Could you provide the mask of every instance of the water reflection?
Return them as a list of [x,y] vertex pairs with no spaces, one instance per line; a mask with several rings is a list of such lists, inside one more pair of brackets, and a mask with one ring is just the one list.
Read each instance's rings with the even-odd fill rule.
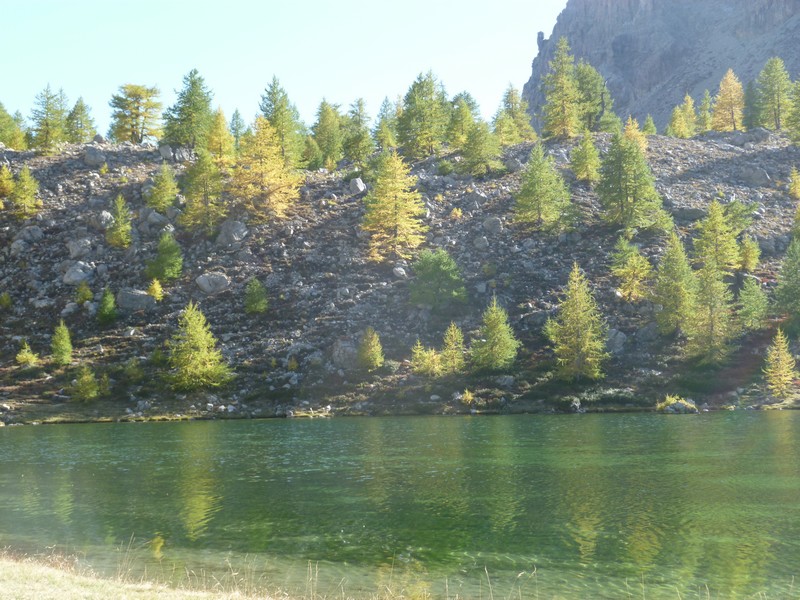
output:
[[445,419],[441,418],[124,425],[0,429],[0,544],[36,550],[55,545],[100,560],[131,542],[143,564],[212,572],[230,560],[257,559],[271,574],[306,583],[309,563],[323,565],[331,580],[319,583],[334,590],[343,577],[359,589],[441,590],[444,582],[461,597],[486,595],[487,571],[497,589],[514,596],[524,581],[544,596],[620,597],[632,581],[647,582],[650,598],[708,588],[722,597],[782,596],[800,564],[800,414],[716,414],[683,418],[637,415]]

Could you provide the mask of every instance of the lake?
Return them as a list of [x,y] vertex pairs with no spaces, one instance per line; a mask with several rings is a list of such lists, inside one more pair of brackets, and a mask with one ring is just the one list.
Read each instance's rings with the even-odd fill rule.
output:
[[669,416],[655,414],[331,419],[33,426],[0,428],[0,546],[35,552],[59,551],[80,555],[99,572],[124,572],[182,583],[231,579],[234,572],[254,583],[329,596],[374,592],[387,586],[397,593],[472,598],[619,598],[798,597],[800,566],[800,413],[752,411]]

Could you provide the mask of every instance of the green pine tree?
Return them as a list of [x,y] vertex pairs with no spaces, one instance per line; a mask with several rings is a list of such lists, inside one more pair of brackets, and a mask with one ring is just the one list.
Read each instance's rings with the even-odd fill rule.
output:
[[91,116],[89,107],[84,101],[82,97],[79,97],[72,109],[67,115],[65,119],[65,130],[66,140],[71,143],[78,144],[82,144],[90,142],[97,133],[94,121]]
[[5,201],[10,201],[14,190],[14,179],[12,173],[6,165],[0,165],[0,210],[5,209]]
[[731,349],[730,342],[736,333],[732,309],[733,297],[723,279],[724,272],[712,264],[707,264],[696,274],[696,297],[693,313],[687,323],[687,338],[686,351],[688,355],[694,357],[704,364],[719,364],[729,355]]
[[172,168],[164,161],[153,179],[153,186],[147,198],[147,205],[156,210],[163,213],[175,202],[179,189]]
[[287,93],[281,85],[276,76],[272,80],[261,97],[259,107],[263,116],[272,128],[277,146],[286,168],[293,169],[301,166],[301,157],[303,150],[306,131],[300,120],[299,114],[295,106],[291,102]]
[[543,83],[546,101],[543,110],[544,135],[549,138],[570,138],[576,135],[580,129],[579,111],[580,97],[575,72],[574,58],[570,53],[570,47],[567,39],[562,37],[558,40],[554,57],[549,66],[549,71],[543,78]]
[[694,292],[695,280],[682,242],[674,230],[669,235],[666,248],[654,277],[651,294],[651,301],[656,305],[660,306],[661,310],[656,313],[656,322],[661,333],[667,335],[671,334],[679,328],[684,329],[693,311]]
[[433,348],[427,348],[422,345],[418,338],[416,342],[412,348],[411,367],[413,373],[429,377],[438,377],[442,375],[443,371],[440,354]]
[[383,366],[384,358],[381,342],[377,332],[371,327],[367,327],[360,342],[357,353],[357,361],[359,366],[366,371],[373,371]]
[[699,262],[714,269],[719,269],[730,273],[740,264],[740,253],[735,233],[720,203],[713,199],[709,206],[707,216],[697,226],[698,234],[694,242],[695,255]]
[[440,148],[445,139],[447,126],[449,119],[449,104],[442,85],[430,71],[425,74],[420,74],[410,87],[403,100],[403,107],[397,122],[398,141],[403,148],[405,156],[411,159],[419,159],[435,154]]
[[24,119],[19,113],[13,116],[8,113],[0,101],[0,142],[9,148],[19,151],[25,150],[27,147],[25,140]]
[[31,136],[32,146],[41,152],[47,154],[54,152],[57,145],[67,140],[66,124],[67,110],[67,99],[62,89],[55,93],[48,84],[43,91],[36,95],[31,116]]
[[80,365],[76,376],[69,388],[72,400],[74,401],[87,403],[96,400],[100,394],[100,386],[96,377],[92,369],[87,365]]
[[744,280],[742,288],[739,293],[737,315],[739,322],[743,329],[750,331],[758,330],[764,327],[769,311],[769,300],[765,292],[756,278],[749,277]]
[[377,146],[380,151],[385,152],[398,148],[398,136],[397,127],[399,103],[392,103],[387,97],[383,100],[377,117],[377,121],[373,133],[374,138]]
[[768,389],[773,396],[779,399],[784,399],[789,396],[795,386],[795,381],[798,376],[795,366],[795,360],[790,351],[788,341],[782,330],[779,328],[771,345],[767,351],[765,366],[763,370]]
[[613,113],[613,100],[606,85],[605,78],[591,65],[581,59],[575,67],[575,77],[579,100],[578,109],[580,126],[591,132],[598,131],[605,131],[604,127]]
[[800,79],[793,84],[790,93],[789,100],[790,104],[788,112],[786,116],[786,127],[788,134],[792,141],[796,144],[800,144]]
[[756,84],[760,101],[759,121],[761,125],[770,129],[781,130],[790,104],[790,95],[792,84],[783,60],[778,57],[772,57],[767,62],[757,78]]
[[697,133],[704,133],[712,129],[712,112],[713,102],[709,90],[706,89],[698,109],[696,126],[697,124]]
[[317,111],[317,122],[312,128],[313,134],[322,155],[322,166],[329,170],[334,170],[343,156],[341,116],[338,109],[338,105],[333,105],[323,99]]
[[199,150],[194,164],[186,170],[183,179],[183,189],[186,202],[184,210],[179,219],[182,225],[194,231],[198,231],[208,237],[212,236],[227,215],[228,209],[222,198],[223,186],[222,175],[217,165],[208,152],[204,150]]
[[466,364],[464,338],[462,331],[454,322],[451,322],[443,337],[443,344],[440,356],[440,360],[443,374],[449,375],[460,374],[464,372]]
[[472,364],[477,371],[499,371],[509,369],[514,363],[521,343],[516,338],[512,328],[508,322],[507,312],[497,302],[497,298],[493,297],[492,301],[483,314],[481,327],[477,338],[472,345]]
[[646,117],[642,130],[643,133],[648,136],[657,134],[657,129],[654,121],[652,116],[649,113]]
[[204,78],[200,76],[197,69],[192,69],[183,79],[183,88],[178,92],[176,103],[164,112],[164,141],[172,145],[185,146],[193,149],[204,146],[213,121],[212,100],[213,94],[206,86]]
[[266,290],[263,284],[258,279],[254,278],[248,282],[245,291],[245,312],[249,314],[262,314],[266,312],[268,308],[268,299]]
[[157,279],[161,281],[170,281],[179,278],[182,272],[183,262],[182,252],[180,246],[171,233],[165,231],[162,235],[158,243],[156,256],[153,260],[148,262],[145,269],[146,276],[151,279]]
[[234,374],[224,360],[220,351],[216,348],[217,342],[205,317],[196,304],[190,301],[180,318],[178,330],[168,343],[169,351],[169,364],[172,370],[170,381],[175,390],[189,390],[219,387],[229,382]]
[[71,364],[73,349],[69,330],[62,319],[55,329],[51,342],[51,353],[53,361],[58,365],[64,366]]
[[413,270],[416,276],[409,286],[411,303],[429,305],[436,312],[451,309],[455,305],[461,305],[466,302],[467,296],[463,278],[457,264],[445,249],[439,248],[433,251],[422,250],[413,265]]
[[37,197],[39,186],[38,182],[33,176],[27,165],[24,165],[18,174],[11,193],[10,198],[15,214],[19,217],[24,219],[34,216],[42,206],[42,202]]
[[365,101],[359,97],[350,107],[343,128],[343,140],[342,145],[345,158],[353,162],[358,169],[363,172],[370,156],[374,150],[374,145],[369,128],[369,115],[367,114]]
[[28,344],[27,340],[23,340],[20,349],[16,355],[15,358],[16,363],[22,367],[27,368],[35,366],[39,362],[39,358],[38,354],[34,353]]
[[575,220],[570,198],[569,191],[562,177],[556,168],[553,158],[545,154],[542,144],[537,142],[532,149],[530,157],[522,176],[521,187],[516,195],[514,208],[515,220],[532,229],[555,230],[566,228]]
[[793,238],[785,255],[778,278],[778,284],[775,292],[776,308],[779,313],[784,315],[788,318],[786,328],[792,333],[800,329],[800,238]]
[[135,84],[125,84],[119,88],[119,92],[113,95],[109,103],[112,110],[109,137],[119,143],[127,141],[138,144],[150,139],[155,139],[160,133],[159,121],[162,104],[159,99],[160,92],[158,88]]
[[105,288],[101,298],[97,313],[97,320],[102,325],[110,325],[116,320],[117,316],[115,298],[113,294],[109,288]]
[[465,95],[461,95],[455,99],[454,97],[452,110],[446,134],[446,140],[452,150],[462,150],[466,145],[469,133],[476,123],[476,114]]
[[246,124],[237,108],[232,115],[229,125],[229,130],[233,139],[234,147],[234,152],[238,154],[242,137],[247,129]]
[[498,159],[501,153],[499,142],[490,129],[487,123],[480,120],[474,123],[467,134],[462,153],[462,161],[459,165],[459,170],[464,173],[470,174],[476,177],[482,177],[502,167]]
[[577,180],[593,185],[599,181],[600,175],[600,156],[590,133],[585,132],[581,139],[580,143],[574,147],[570,156],[571,161],[570,166]]
[[125,248],[129,247],[132,241],[132,216],[127,204],[121,194],[116,197],[112,209],[113,223],[106,229],[106,241],[112,246],[118,248]]
[[547,321],[544,330],[545,334],[551,342],[556,359],[556,376],[567,381],[585,378],[595,380],[603,377],[602,366],[609,356],[605,349],[607,334],[607,328],[595,300],[591,293],[588,282],[576,263],[571,271],[558,316]]
[[624,299],[628,301],[635,301],[643,298],[647,294],[649,281],[652,276],[652,267],[646,257],[641,254],[640,249],[627,241],[624,237],[620,237],[615,247],[615,251],[612,257],[612,266],[611,271],[614,276],[620,279],[619,291]]

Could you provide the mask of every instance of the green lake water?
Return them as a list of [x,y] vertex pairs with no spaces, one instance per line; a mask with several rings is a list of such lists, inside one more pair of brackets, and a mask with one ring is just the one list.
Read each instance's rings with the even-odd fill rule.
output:
[[9,427],[0,429],[0,546],[31,552],[64,551],[82,556],[97,571],[130,573],[179,582],[225,580],[232,573],[273,587],[341,596],[390,588],[469,598],[800,598],[800,496],[800,412],[728,412],[695,416],[597,415],[330,419]]

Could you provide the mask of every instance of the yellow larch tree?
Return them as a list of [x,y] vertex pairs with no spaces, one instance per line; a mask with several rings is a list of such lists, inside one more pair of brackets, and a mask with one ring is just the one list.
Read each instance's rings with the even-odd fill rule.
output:
[[715,98],[712,119],[712,128],[717,131],[734,131],[742,129],[742,118],[745,104],[743,86],[734,73],[730,68],[721,81],[718,93]]

